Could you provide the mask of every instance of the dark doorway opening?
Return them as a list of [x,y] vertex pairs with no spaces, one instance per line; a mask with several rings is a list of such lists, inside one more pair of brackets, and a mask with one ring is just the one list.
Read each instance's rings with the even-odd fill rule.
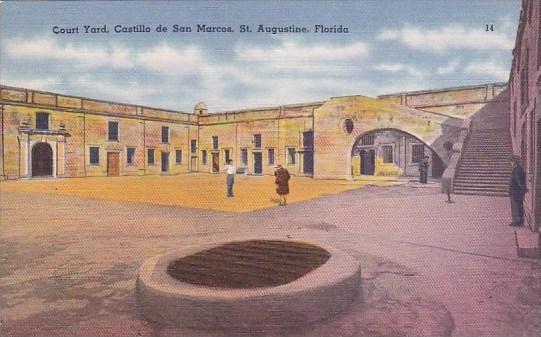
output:
[[169,171],[169,152],[162,152],[161,155],[161,172],[165,173]]
[[262,174],[262,153],[260,152],[255,152],[253,153],[254,163],[254,174]]
[[46,143],[37,143],[32,149],[32,177],[43,176],[53,176],[53,154],[52,149],[50,145]]
[[432,160],[432,177],[435,178],[441,178],[445,169],[445,166],[443,162],[437,155],[433,155]]
[[212,172],[214,173],[218,173],[220,169],[219,164],[219,153],[212,153]]
[[314,158],[313,154],[314,140],[314,131],[308,131],[303,133],[303,149],[304,147],[303,173],[308,174],[313,174],[313,170]]
[[360,152],[361,162],[361,166],[360,170],[362,175],[374,175],[375,173],[375,149],[361,149]]
[[303,173],[308,174],[313,174],[313,159],[314,159],[312,151],[307,151],[305,152],[304,153],[303,172]]

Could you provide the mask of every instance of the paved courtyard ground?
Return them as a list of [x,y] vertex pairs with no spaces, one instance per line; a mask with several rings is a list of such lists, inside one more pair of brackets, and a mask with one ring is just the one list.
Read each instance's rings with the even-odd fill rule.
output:
[[[286,207],[275,207],[240,213],[158,205],[154,203],[126,201],[120,197],[103,200],[95,195],[61,195],[58,191],[16,188],[11,183],[0,183],[0,336],[243,336],[403,336],[408,335],[441,336],[537,336],[541,330],[541,273],[539,261],[517,258],[515,248],[507,198],[456,196],[453,204],[445,203],[437,185],[368,186],[297,202]],[[146,321],[138,312],[134,295],[136,269],[148,258],[174,249],[216,240],[238,240],[252,238],[289,238],[321,242],[343,249],[359,259],[363,267],[360,296],[348,310],[330,319],[306,327],[282,330],[269,327],[260,331],[205,331],[158,325]],[[142,190],[150,199],[156,190]],[[114,179],[100,178],[106,182],[114,185]]]
[[[7,181],[1,183],[0,188],[6,192],[15,191],[34,192],[99,199],[138,202],[153,204],[222,211],[247,212],[276,206],[279,200],[275,191],[274,176],[258,176],[236,175],[234,188],[235,198],[226,198],[225,174],[206,174],[196,173],[173,176],[144,176],[98,177]],[[316,180],[305,177],[294,177],[290,183],[290,194],[287,201],[292,203],[315,198],[324,195],[334,194],[347,190],[369,185],[387,186],[405,183],[392,177],[377,177],[354,181],[334,180]]]

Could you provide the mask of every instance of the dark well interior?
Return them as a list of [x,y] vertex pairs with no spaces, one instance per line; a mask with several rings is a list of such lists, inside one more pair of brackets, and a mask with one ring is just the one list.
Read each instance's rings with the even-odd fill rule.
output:
[[295,280],[324,264],[330,257],[330,253],[326,250],[315,245],[305,243],[273,240],[250,240],[252,241],[232,242],[181,258],[170,263],[167,270],[168,274],[179,281],[197,285],[220,288],[247,288],[270,287],[286,284]]

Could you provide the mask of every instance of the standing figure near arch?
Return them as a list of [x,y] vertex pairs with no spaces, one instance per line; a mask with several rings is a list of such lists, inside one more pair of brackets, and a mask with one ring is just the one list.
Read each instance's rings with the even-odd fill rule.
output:
[[280,201],[279,205],[284,207],[287,203],[286,197],[289,192],[289,185],[290,175],[287,169],[284,168],[279,164],[274,167],[278,169],[274,172],[275,178],[275,184],[277,185],[276,192],[280,197]]
[[513,168],[510,180],[509,187],[509,192],[511,205],[512,219],[510,226],[522,226],[524,223],[524,211],[523,204],[524,196],[527,191],[526,184],[525,173],[520,163],[520,158],[513,156],[511,160],[511,165]]
[[426,184],[427,182],[428,170],[430,165],[429,162],[429,156],[424,156],[424,157],[419,164],[420,182],[421,183]]

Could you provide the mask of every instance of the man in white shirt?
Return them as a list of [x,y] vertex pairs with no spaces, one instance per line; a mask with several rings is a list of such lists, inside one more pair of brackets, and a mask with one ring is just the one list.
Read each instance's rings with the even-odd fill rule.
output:
[[229,198],[233,197],[233,191],[234,179],[236,171],[236,169],[234,165],[232,165],[232,161],[233,160],[229,159],[226,166],[225,166],[224,170],[227,174],[227,181],[226,179],[227,185],[227,197]]

